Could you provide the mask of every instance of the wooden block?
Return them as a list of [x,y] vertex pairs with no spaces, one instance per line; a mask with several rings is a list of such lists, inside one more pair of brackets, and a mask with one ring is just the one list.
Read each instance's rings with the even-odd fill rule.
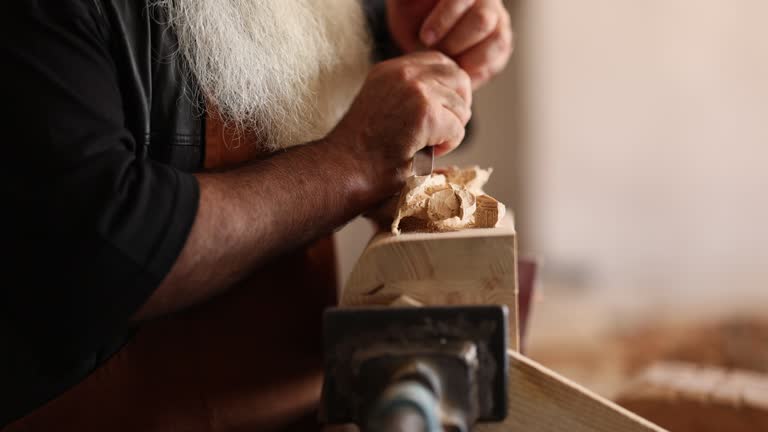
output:
[[389,306],[503,304],[508,306],[510,335],[509,348],[510,369],[508,395],[509,401],[509,416],[503,423],[477,425],[474,430],[490,432],[529,431],[607,432],[662,431],[662,429],[609,401],[558,375],[519,353],[518,310],[518,284],[515,228],[511,216],[507,216],[498,227],[439,233],[408,233],[397,236],[386,232],[375,236],[361,256],[340,296],[340,306],[378,305]]
[[664,429],[569,380],[515,351],[509,351],[510,370],[508,395],[509,411],[508,417],[503,423],[497,424],[490,423],[477,425],[474,430],[482,432],[501,432],[524,431],[547,432],[620,432],[663,431]]
[[621,405],[671,430],[683,432],[692,431],[702,432],[727,431],[731,432],[768,431],[768,375],[752,372],[728,370],[715,367],[703,367],[691,363],[675,362],[660,362],[646,370],[621,393],[617,400]]
[[502,304],[507,305],[509,312],[510,348],[517,350],[519,346],[518,330],[516,240],[514,222],[511,216],[507,216],[497,227],[438,233],[408,233],[397,235],[382,232],[373,238],[361,256],[340,296],[340,306],[370,305],[374,304],[389,305],[403,295],[422,305],[457,305]]

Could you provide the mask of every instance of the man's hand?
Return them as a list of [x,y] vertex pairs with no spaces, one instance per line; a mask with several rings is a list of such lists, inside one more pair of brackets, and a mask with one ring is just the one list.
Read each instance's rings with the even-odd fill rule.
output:
[[433,51],[416,53],[380,63],[373,68],[352,106],[337,127],[325,138],[222,172],[196,174],[200,185],[199,208],[193,227],[181,254],[161,285],[133,318],[140,321],[198,303],[227,289],[271,258],[331,232],[357,215],[370,209],[399,191],[410,172],[410,162],[416,151],[428,145],[437,145],[436,153],[444,153],[456,147],[464,136],[464,127],[470,116],[471,91],[469,77],[451,59]]
[[435,146],[435,155],[445,154],[459,145],[465,135],[465,127],[471,115],[471,86],[469,77],[453,60],[436,51],[424,51],[403,56],[377,64],[370,72],[361,90],[347,114],[327,138],[334,146],[344,149],[344,154],[351,156],[359,170],[366,174],[379,199],[383,199],[399,190],[405,180],[411,173],[410,163],[415,153],[426,146]]
[[512,52],[513,46],[513,36],[509,15],[500,0],[387,0],[387,19],[391,35],[397,44],[407,53],[425,48],[436,49],[451,57],[470,75],[474,90],[482,85],[504,68]]

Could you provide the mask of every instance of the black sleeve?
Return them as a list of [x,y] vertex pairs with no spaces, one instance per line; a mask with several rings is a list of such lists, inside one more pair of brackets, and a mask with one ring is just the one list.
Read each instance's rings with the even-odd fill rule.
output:
[[137,144],[125,126],[118,74],[110,54],[107,31],[95,1],[77,0],[23,0],[4,3],[0,27],[0,55],[4,77],[0,82],[3,110],[1,189],[2,193],[2,228],[5,232],[3,246],[11,258],[3,260],[0,296],[0,325],[12,326],[31,358],[58,349],[78,355],[89,347],[110,343],[115,334],[128,328],[130,318],[165,277],[181,251],[196,216],[199,191],[195,177],[154,161],[135,157]]
[[364,5],[367,18],[374,44],[374,60],[379,61],[384,60],[398,56],[402,54],[402,52],[398,45],[394,42],[389,31],[386,16],[386,0],[365,0]]

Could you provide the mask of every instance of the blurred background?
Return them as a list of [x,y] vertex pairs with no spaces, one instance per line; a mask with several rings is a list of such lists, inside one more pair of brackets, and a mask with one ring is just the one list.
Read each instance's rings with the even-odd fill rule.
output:
[[[508,70],[476,95],[473,139],[464,147],[438,164],[476,164],[495,168],[487,192],[505,202],[516,216],[521,255],[538,258],[542,266],[527,337],[528,355],[605,396],[615,397],[638,371],[662,359],[768,373],[768,92],[768,2],[760,0],[516,0],[508,3],[516,29],[516,50]],[[338,234],[342,283],[372,232],[366,221],[355,221]]]

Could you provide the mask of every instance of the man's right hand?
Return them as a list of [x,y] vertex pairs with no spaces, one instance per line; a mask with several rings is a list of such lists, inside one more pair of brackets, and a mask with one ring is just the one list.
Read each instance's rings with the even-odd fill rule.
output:
[[326,139],[334,146],[341,148],[367,176],[376,192],[382,199],[398,191],[410,173],[410,165],[415,153],[426,146],[435,146],[436,157],[449,152],[460,144],[465,134],[465,127],[470,118],[472,93],[470,78],[452,59],[436,51],[414,53],[379,63],[372,68],[360,92],[346,115]]
[[220,172],[196,174],[200,187],[199,207],[194,225],[181,254],[161,285],[134,316],[138,321],[154,317],[198,303],[232,286],[269,259],[330,232],[399,191],[410,172],[410,163],[415,153],[426,146],[436,146],[436,154],[444,154],[458,146],[464,135],[464,127],[470,116],[471,93],[469,77],[449,58],[437,52],[419,52],[375,65],[348,113],[325,139],[279,152],[272,157]]

